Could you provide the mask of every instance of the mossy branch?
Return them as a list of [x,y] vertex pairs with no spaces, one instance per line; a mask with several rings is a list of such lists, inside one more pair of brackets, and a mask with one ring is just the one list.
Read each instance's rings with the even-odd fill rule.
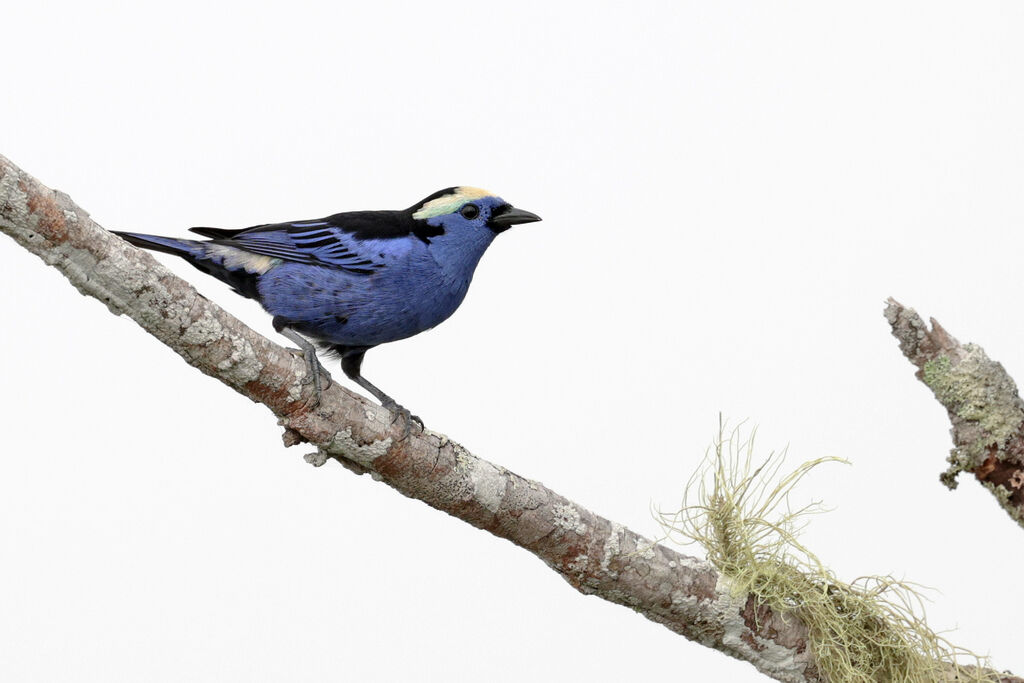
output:
[[823,510],[817,501],[794,509],[791,494],[799,482],[820,464],[843,461],[828,457],[802,463],[788,473],[784,471],[785,453],[771,453],[759,463],[754,456],[754,432],[745,437],[740,426],[729,431],[720,423],[719,432],[702,465],[688,483],[680,510],[658,516],[669,538],[685,543],[700,543],[710,561],[729,579],[735,593],[755,596],[758,606],[798,619],[808,627],[808,642],[819,670],[826,680],[862,683],[881,681],[900,683],[930,683],[934,681],[992,682],[1004,679],[975,654],[957,647],[928,627],[923,618],[922,598],[914,586],[887,576],[868,576],[844,583],[798,539],[811,516]]
[[1024,527],[1024,406],[1014,382],[1000,363],[990,360],[982,348],[974,344],[962,344],[948,333],[937,321],[931,319],[931,330],[915,311],[890,298],[885,309],[885,315],[904,355],[918,368],[916,375],[931,391],[946,410],[952,425],[951,434],[954,445],[948,457],[949,466],[939,479],[950,489],[956,488],[958,474],[969,471],[989,491],[1015,522]]
[[402,440],[402,424],[393,424],[387,411],[336,384],[325,391],[319,407],[310,408],[311,386],[302,384],[304,365],[302,359],[250,329],[150,257],[100,227],[65,194],[53,191],[0,155],[0,231],[59,271],[82,293],[102,301],[115,315],[127,315],[193,366],[250,399],[266,406],[284,428],[285,445],[309,442],[317,450],[306,459],[319,466],[332,458],[356,473],[367,473],[394,489],[528,550],[578,590],[627,607],[687,638],[747,662],[774,679],[798,683],[824,680],[807,647],[807,626],[799,619],[785,617],[751,595],[735,595],[728,581],[709,563],[677,552],[597,515],[544,486],[477,457],[442,434],[416,431]]
[[250,329],[165,268],[148,253],[135,248],[99,226],[64,193],[53,191],[0,155],[0,231],[62,273],[82,293],[100,300],[115,314],[128,316],[193,366],[251,400],[266,405],[285,429],[285,445],[308,442],[316,449],[307,460],[320,466],[332,458],[356,473],[366,473],[402,493],[507,540],[534,554],[580,592],[623,605],[687,638],[747,662],[779,681],[821,681],[806,650],[802,623],[773,621],[769,611],[756,626],[744,600],[719,587],[719,573],[709,563],[681,554],[606,519],[544,486],[475,456],[442,434],[415,430],[404,440],[401,421],[393,425],[389,412],[336,384],[325,390],[319,407],[310,408],[311,386],[302,384],[304,365],[302,359]]

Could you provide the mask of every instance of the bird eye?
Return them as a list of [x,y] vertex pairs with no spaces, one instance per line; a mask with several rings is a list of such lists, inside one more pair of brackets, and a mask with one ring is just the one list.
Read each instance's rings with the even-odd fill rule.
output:
[[461,215],[465,218],[469,220],[473,220],[480,214],[479,207],[474,204],[470,203],[463,206],[460,211]]

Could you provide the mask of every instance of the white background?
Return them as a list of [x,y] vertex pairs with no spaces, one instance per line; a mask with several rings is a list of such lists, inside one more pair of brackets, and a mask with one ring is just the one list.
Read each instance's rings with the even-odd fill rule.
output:
[[[969,479],[953,494],[936,481],[950,444],[945,412],[914,377],[881,316],[888,295],[939,319],[956,337],[977,342],[1024,380],[1021,254],[1024,168],[1024,7],[1015,2],[517,3],[353,3],[219,6],[215,3],[4,3],[0,153],[73,198],[106,228],[181,235],[189,225],[236,227],[356,209],[402,208],[447,185],[480,185],[545,218],[502,235],[484,259],[463,308],[437,330],[369,353],[366,376],[468,448],[639,531],[658,534],[649,506],[673,507],[723,415],[757,424],[762,452],[789,446],[793,461],[829,455],[852,460],[812,475],[802,492],[837,508],[814,522],[805,540],[843,578],[887,572],[936,588],[928,618],[960,644],[993,654],[995,666],[1024,671],[1017,590],[1024,553],[1021,530]],[[74,291],[59,274],[5,238],[0,239],[0,650],[0,679],[14,681],[622,680],[666,676],[691,680],[762,680],[753,668],[683,639],[623,608],[577,594],[535,557],[335,464],[316,470],[302,461],[303,448],[284,450],[272,416],[195,371],[133,324]],[[161,259],[254,327],[272,336],[268,315],[211,279],[169,257]]]

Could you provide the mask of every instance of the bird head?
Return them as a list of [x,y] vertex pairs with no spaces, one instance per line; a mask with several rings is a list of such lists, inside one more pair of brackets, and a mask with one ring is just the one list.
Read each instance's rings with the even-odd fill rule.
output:
[[457,234],[471,234],[478,231],[491,237],[504,231],[514,225],[519,224],[540,221],[540,217],[531,212],[516,208],[499,197],[481,189],[462,186],[442,190],[426,198],[410,209],[413,219],[425,221],[429,225],[439,227]]

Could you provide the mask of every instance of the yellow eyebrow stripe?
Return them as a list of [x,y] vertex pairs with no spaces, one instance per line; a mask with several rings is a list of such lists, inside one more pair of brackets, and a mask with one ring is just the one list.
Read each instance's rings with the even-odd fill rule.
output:
[[453,213],[459,210],[467,202],[489,196],[494,196],[489,192],[482,189],[470,187],[458,187],[453,193],[439,197],[423,205],[412,216],[416,219],[423,219]]

